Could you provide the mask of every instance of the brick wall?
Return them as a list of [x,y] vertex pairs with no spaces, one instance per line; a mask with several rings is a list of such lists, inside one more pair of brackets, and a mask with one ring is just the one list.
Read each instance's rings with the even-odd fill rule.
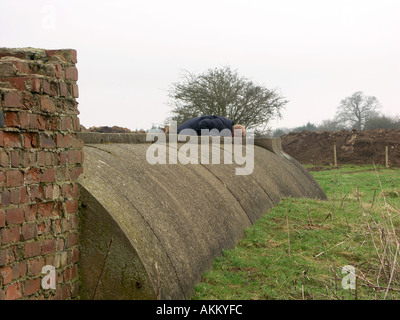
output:
[[[76,66],[77,59],[75,50],[42,50],[30,48],[18,49],[0,48],[0,188],[1,192],[0,203],[0,299],[72,299],[77,297],[79,287],[78,276],[78,192],[77,179],[82,172],[83,152],[83,142],[76,137],[79,126],[77,103],[78,89],[76,82],[78,77]],[[49,280],[50,274],[41,273],[44,266],[51,266],[55,268],[56,289],[42,284],[42,279]]]

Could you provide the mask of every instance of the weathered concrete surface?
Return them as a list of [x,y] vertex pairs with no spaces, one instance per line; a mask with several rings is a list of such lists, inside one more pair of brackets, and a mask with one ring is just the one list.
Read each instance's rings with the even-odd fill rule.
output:
[[[112,143],[85,145],[84,172],[80,179],[81,195],[80,251],[82,299],[92,299],[100,274],[102,274],[96,293],[95,299],[155,299],[160,289],[161,299],[190,299],[194,285],[223,248],[231,248],[243,235],[243,230],[253,223],[284,197],[307,197],[325,199],[325,195],[312,176],[293,159],[281,152],[279,141],[271,141],[262,147],[255,146],[255,166],[252,175],[234,175],[237,164],[149,164],[146,160],[146,152],[150,143]],[[219,152],[223,163],[224,152],[222,147],[209,146],[209,152]],[[263,145],[263,140],[255,143]],[[176,146],[180,151],[181,143]]]

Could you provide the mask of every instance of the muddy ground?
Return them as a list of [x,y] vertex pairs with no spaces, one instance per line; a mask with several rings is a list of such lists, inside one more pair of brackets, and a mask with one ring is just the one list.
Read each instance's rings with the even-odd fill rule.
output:
[[294,132],[281,136],[283,150],[302,164],[327,165],[334,165],[334,146],[336,143],[337,161],[338,165],[343,164],[376,164],[385,165],[385,147],[388,146],[388,157],[390,166],[400,167],[400,130],[380,130],[344,130],[335,132],[321,131],[311,132],[307,131],[299,132]]

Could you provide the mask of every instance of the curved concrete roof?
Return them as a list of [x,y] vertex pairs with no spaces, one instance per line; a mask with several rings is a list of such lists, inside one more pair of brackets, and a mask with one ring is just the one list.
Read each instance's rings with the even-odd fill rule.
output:
[[[305,197],[326,199],[325,195],[311,175],[296,161],[283,153],[280,148],[279,140],[258,140],[254,149],[254,172],[249,175],[235,175],[236,164],[149,164],[146,160],[146,152],[149,146],[142,138],[133,138],[128,134],[127,140],[114,140],[120,143],[86,144],[85,150],[84,172],[80,179],[81,215],[80,225],[82,298],[92,298],[96,290],[95,299],[189,299],[194,286],[222,249],[232,247],[244,235],[244,230],[264,214],[284,197]],[[222,160],[224,155],[224,148],[210,145],[209,153],[219,151]],[[94,135],[84,140],[98,142]],[[111,141],[103,136],[99,140]],[[179,151],[183,143],[177,143]]]

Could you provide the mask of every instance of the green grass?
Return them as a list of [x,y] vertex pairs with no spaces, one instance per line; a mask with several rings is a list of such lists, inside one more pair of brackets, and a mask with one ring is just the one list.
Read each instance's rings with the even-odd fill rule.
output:
[[[201,283],[196,285],[192,299],[278,299],[282,300],[297,299],[400,299],[400,254],[396,252],[399,239],[400,223],[399,212],[400,204],[400,169],[366,166],[353,166],[347,165],[334,170],[329,166],[320,171],[311,172],[324,190],[329,201],[287,198],[245,231],[245,236],[233,249],[223,251],[222,256],[216,259],[211,269],[204,273]],[[356,289],[345,290],[342,286],[342,269],[347,264],[355,267],[357,279]]]

